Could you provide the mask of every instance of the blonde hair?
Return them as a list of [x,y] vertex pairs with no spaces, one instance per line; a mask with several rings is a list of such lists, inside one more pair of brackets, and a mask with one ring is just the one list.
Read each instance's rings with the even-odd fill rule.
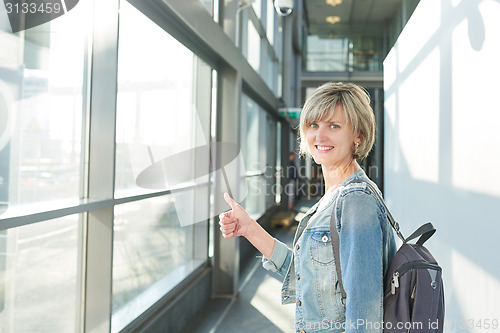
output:
[[328,82],[315,90],[306,100],[301,113],[300,118],[299,130],[300,134],[300,151],[301,155],[311,154],[308,148],[305,137],[307,131],[311,124],[330,119],[338,102],[344,110],[345,117],[354,134],[361,136],[361,141],[358,148],[353,148],[353,158],[363,159],[367,157],[373,146],[375,139],[375,118],[373,110],[370,105],[370,99],[369,95],[365,89],[353,83]]

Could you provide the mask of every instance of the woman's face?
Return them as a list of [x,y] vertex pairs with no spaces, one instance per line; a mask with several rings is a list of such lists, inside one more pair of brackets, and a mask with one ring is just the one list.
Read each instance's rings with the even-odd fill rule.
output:
[[333,115],[330,119],[325,119],[316,123],[311,124],[306,131],[306,139],[308,147],[316,163],[326,166],[340,166],[350,161],[352,157],[355,142],[360,142],[359,137],[353,133],[351,126],[347,124],[342,105],[337,104]]

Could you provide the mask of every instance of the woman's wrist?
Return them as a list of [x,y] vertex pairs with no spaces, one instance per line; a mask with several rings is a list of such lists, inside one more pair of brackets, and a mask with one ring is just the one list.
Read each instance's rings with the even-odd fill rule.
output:
[[273,237],[255,220],[251,218],[248,229],[248,233],[245,237],[257,250],[263,254],[265,258],[269,258],[274,250],[275,241]]
[[249,242],[253,243],[253,240],[257,239],[259,236],[259,227],[260,227],[259,223],[255,220],[251,218],[248,224],[247,232],[244,236]]

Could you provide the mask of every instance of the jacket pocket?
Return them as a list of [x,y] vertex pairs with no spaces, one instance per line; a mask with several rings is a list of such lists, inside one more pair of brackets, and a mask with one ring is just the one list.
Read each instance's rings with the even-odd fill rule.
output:
[[312,230],[310,236],[310,249],[312,261],[312,265],[311,270],[313,274],[310,280],[310,285],[308,291],[304,286],[304,292],[311,297],[311,304],[313,304],[314,312],[313,310],[315,320],[321,320],[325,319],[336,322],[342,315],[342,311],[338,306],[340,297],[340,293],[336,287],[336,280],[332,244],[329,229],[322,228],[317,230]]
[[311,232],[311,242],[310,247],[311,257],[314,263],[322,265],[332,265],[334,260],[333,256],[333,252],[330,234],[330,230],[315,230]]

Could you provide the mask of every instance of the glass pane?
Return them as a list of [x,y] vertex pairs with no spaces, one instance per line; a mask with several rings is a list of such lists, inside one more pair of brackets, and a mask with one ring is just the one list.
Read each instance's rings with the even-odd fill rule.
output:
[[253,173],[263,171],[264,167],[259,158],[260,152],[259,146],[260,128],[259,114],[260,115],[259,107],[253,100],[246,96],[244,96],[243,101],[246,101],[246,131],[242,132],[242,142],[244,142],[242,149],[244,153],[245,168],[247,172]]
[[[282,146],[282,127],[281,122],[277,122],[277,127],[276,150],[276,187],[277,189],[281,189],[283,181],[283,170],[281,162]],[[275,195],[275,202],[280,204],[281,200],[281,192],[280,190],[276,190]]]
[[253,1],[252,2],[252,6],[256,15],[260,20],[261,17],[261,11],[262,5],[261,0],[255,0]]
[[261,40],[260,36],[252,21],[249,18],[248,23],[248,33],[247,58],[248,62],[257,73],[260,73],[260,66]]
[[383,51],[383,38],[368,37],[361,35],[352,37],[352,51],[353,53],[352,70],[357,71],[382,71],[382,66],[385,55]]
[[16,228],[0,231],[0,331],[6,333],[59,332],[63,333],[79,331],[78,326],[79,299],[78,266],[78,246],[81,245],[79,229],[79,214],[66,217]]
[[[198,221],[206,221],[209,216],[209,186],[208,182],[209,160],[208,149],[211,101],[212,69],[184,46],[127,2],[122,0],[120,10],[120,32],[118,62],[118,86],[117,103],[115,196],[124,197],[140,193],[176,188],[184,189],[173,194],[115,206],[113,250],[113,302],[112,331],[119,331],[165,295],[208,257],[208,231],[206,222],[192,224]],[[185,189],[194,184],[198,184],[196,188]],[[205,240],[195,242],[199,236]]]
[[270,89],[272,91],[276,94],[277,93],[276,84],[275,84],[277,73],[276,68],[276,64],[274,61],[270,52],[266,52],[266,64],[267,68],[264,75],[265,75],[265,79],[266,83]]
[[244,158],[246,173],[246,182],[248,190],[247,195],[243,203],[244,208],[255,218],[260,218],[268,206],[274,204],[276,197],[276,145],[269,145],[270,142],[276,142],[276,121],[265,112],[257,103],[244,94],[243,100],[245,117],[242,122],[242,128],[247,129],[241,133],[242,149]]
[[[196,88],[194,79],[202,69],[208,73],[208,84],[202,88],[210,95],[210,68],[199,60],[185,47],[145,16],[125,1],[121,1],[120,16],[120,32],[118,66],[117,120],[116,133],[116,188],[115,193],[117,197],[169,188],[169,175],[155,175],[153,184],[137,183],[137,177],[151,170],[153,164],[165,158],[190,149],[207,144],[209,140],[208,125],[201,125],[197,110]],[[187,164],[178,167],[191,170]],[[204,105],[210,105],[208,99]]]
[[[276,151],[276,145],[272,144],[268,144],[266,151],[266,165],[265,172],[264,176],[266,180],[266,208],[271,206],[275,203],[276,189],[276,158],[277,160]],[[266,127],[266,134],[265,143],[277,143],[276,126],[276,120],[270,116],[266,115],[267,122]]]
[[83,98],[86,80],[85,69],[85,52],[87,28],[92,24],[89,2],[84,0],[66,14],[48,23],[13,34],[7,20],[7,16],[0,15],[0,43],[1,47],[0,66],[0,201],[2,205],[11,207],[44,201],[51,201],[59,199],[79,198],[81,177]]
[[382,25],[368,24],[355,24],[349,25],[335,24],[336,30],[330,34],[311,34],[306,36],[306,50],[304,59],[307,71],[381,71],[383,59],[385,58],[384,44],[384,40],[386,33]]
[[306,60],[306,71],[346,71],[348,63],[348,42],[347,38],[322,38],[319,36],[311,35],[306,37],[308,38],[306,42],[307,48],[305,60]]
[[[115,211],[113,250],[113,331],[118,331],[163,296],[203,261],[195,258],[194,230],[198,225],[181,227],[177,214],[173,196],[164,196],[116,206]],[[187,199],[182,204],[185,210],[193,211],[197,203],[188,195]]]
[[274,44],[275,26],[275,19],[277,15],[276,11],[275,10],[274,5],[272,0],[267,0],[267,15],[266,32],[269,42],[272,46]]
[[265,208],[266,192],[269,190],[267,186],[265,176],[255,176],[246,178],[248,191],[247,195],[242,205],[252,218],[257,219],[261,217],[265,213],[266,207]]

